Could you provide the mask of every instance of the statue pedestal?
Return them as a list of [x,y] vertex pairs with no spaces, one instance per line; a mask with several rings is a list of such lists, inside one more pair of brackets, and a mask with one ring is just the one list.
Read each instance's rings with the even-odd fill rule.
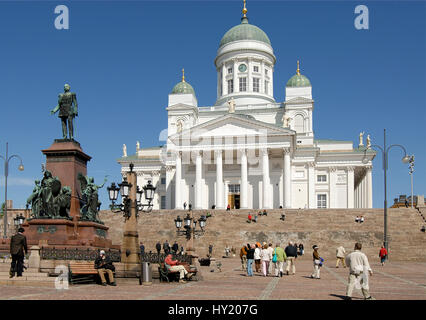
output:
[[78,216],[80,211],[79,196],[81,193],[80,184],[77,178],[79,173],[85,176],[87,175],[87,162],[90,161],[91,157],[84,153],[77,141],[68,139],[55,139],[53,144],[47,149],[41,150],[46,157],[46,170],[50,171],[53,176],[57,176],[61,182],[63,186],[68,186],[72,189],[70,215],[71,217]]
[[37,245],[41,241],[46,243],[50,246],[61,247],[76,247],[87,246],[107,248],[111,248],[112,244],[111,240],[107,239],[107,232],[109,228],[102,224],[89,221],[73,221],[65,219],[31,219],[22,225],[25,229],[25,233],[29,245]]

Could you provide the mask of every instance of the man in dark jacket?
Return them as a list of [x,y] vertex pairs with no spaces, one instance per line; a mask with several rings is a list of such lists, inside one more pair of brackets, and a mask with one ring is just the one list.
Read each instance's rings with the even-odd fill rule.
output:
[[157,253],[160,254],[161,249],[161,245],[160,242],[157,242],[156,247]]
[[295,272],[295,260],[297,257],[297,249],[294,245],[293,242],[289,242],[288,246],[285,249],[285,253],[287,257],[287,259],[286,274],[288,275],[290,270],[290,266],[292,269],[292,273],[294,276]]
[[178,243],[175,241],[172,247],[173,253],[176,254],[177,254],[177,252],[179,248]]
[[27,243],[26,238],[23,234],[24,230],[22,227],[18,229],[18,233],[12,236],[10,243],[10,253],[12,256],[12,260],[10,272],[10,278],[13,278],[17,272],[17,277],[21,277],[23,272],[24,266],[23,264],[24,260],[24,250],[26,255],[28,251],[27,248]]
[[100,254],[96,259],[95,262],[95,269],[97,269],[98,273],[101,277],[102,285],[105,286],[107,285],[105,277],[105,273],[107,273],[109,278],[109,282],[111,286],[116,286],[114,279],[113,271],[115,271],[115,268],[110,258],[106,256],[105,251],[101,249]]
[[170,246],[168,242],[168,241],[167,239],[163,245],[163,249],[165,254],[168,255],[170,252]]

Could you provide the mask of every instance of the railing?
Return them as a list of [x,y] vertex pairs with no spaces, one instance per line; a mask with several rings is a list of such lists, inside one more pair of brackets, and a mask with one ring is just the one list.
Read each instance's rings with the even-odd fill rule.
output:
[[[99,255],[100,250],[86,249],[88,250],[80,249],[71,249],[63,248],[65,249],[60,249],[53,247],[42,247],[40,252],[41,260],[77,260],[94,261]],[[106,255],[114,262],[121,262],[121,250],[105,250]]]
[[[147,253],[146,252],[143,254],[141,254],[141,261],[143,262],[158,263],[164,262],[165,259],[167,255],[164,253],[159,253],[161,254],[151,252]],[[192,261],[192,257],[188,255],[184,254],[184,255],[177,254],[177,255],[172,253],[173,259],[173,260],[177,260],[181,262],[186,262],[190,265]]]

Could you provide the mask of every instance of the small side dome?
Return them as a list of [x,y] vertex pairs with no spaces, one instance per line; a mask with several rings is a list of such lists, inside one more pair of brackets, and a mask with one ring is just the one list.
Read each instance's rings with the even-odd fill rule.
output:
[[193,94],[195,97],[195,92],[193,88],[189,83],[185,81],[184,73],[184,69],[182,69],[182,81],[175,85],[172,90],[171,94]]
[[299,61],[297,61],[297,68],[296,75],[295,75],[289,79],[286,85],[286,87],[311,87],[311,84],[309,79],[305,76],[301,74],[300,73],[299,65]]

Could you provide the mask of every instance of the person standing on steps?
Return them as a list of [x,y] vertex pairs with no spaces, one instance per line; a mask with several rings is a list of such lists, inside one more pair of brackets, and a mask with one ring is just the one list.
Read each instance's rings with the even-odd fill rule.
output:
[[[11,267],[9,273],[11,278],[15,277],[15,273],[17,273],[17,277],[21,277],[24,269],[24,256],[28,253],[27,246],[27,242],[26,238],[24,234],[25,229],[21,227],[18,229],[18,233],[13,236],[10,241],[10,253],[12,257]],[[24,253],[25,250],[25,255]]]
[[161,243],[159,242],[157,242],[156,247],[157,253],[160,254],[161,248]]

